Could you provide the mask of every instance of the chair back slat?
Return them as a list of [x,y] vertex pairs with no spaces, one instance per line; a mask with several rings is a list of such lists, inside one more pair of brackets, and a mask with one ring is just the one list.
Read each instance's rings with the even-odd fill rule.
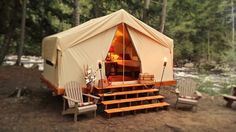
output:
[[[79,104],[82,104],[83,102],[82,87],[79,86],[81,85],[77,82],[74,81],[66,83],[65,87],[64,85],[65,91],[65,95],[71,98],[79,101]],[[72,101],[68,100],[68,103],[69,107],[74,107],[75,103]]]
[[197,83],[193,80],[190,78],[184,78],[177,81],[177,88],[179,91],[180,96],[194,96],[194,93],[196,89],[197,85]]

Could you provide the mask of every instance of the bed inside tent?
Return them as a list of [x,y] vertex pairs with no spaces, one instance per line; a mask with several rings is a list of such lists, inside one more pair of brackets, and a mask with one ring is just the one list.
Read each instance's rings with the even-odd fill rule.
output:
[[138,55],[131,38],[125,25],[126,24],[119,24],[117,27],[117,31],[116,31],[110,47],[105,60],[105,66],[106,76],[109,82],[113,84],[135,83],[137,83],[138,78],[141,71],[141,63]]

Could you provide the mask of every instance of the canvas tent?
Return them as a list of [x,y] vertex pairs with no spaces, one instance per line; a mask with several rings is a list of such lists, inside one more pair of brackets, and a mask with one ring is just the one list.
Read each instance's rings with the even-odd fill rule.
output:
[[[91,66],[94,70],[98,69],[98,61],[104,61],[118,31],[120,26],[127,31],[128,36],[134,47],[141,64],[140,68],[140,72],[154,74],[156,82],[160,82],[163,66],[163,59],[167,58],[168,63],[165,69],[165,73],[163,77],[163,82],[169,82],[173,81],[173,40],[137,19],[122,9],[120,10],[99,18],[93,19],[80,25],[67,30],[44,38],[42,44],[42,55],[45,60],[44,65],[44,70],[42,74],[42,80],[48,84],[58,94],[63,94],[63,86],[69,81],[78,81],[82,84],[85,84],[84,73],[84,69],[85,65]],[[100,79],[99,72],[97,72],[97,80]],[[126,35],[125,34],[123,43],[127,43],[125,39]],[[103,73],[105,76],[105,69],[103,66]]]

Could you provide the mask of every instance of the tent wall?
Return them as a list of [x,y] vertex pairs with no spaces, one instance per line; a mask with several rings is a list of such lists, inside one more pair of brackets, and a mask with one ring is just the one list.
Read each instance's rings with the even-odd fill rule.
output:
[[58,86],[58,79],[57,78],[58,74],[57,73],[58,69],[56,65],[53,66],[49,65],[45,62],[44,63],[44,70],[42,74],[45,79],[49,81],[52,85],[57,86]]
[[166,57],[168,62],[167,63],[167,64],[163,78],[163,81],[168,81],[173,80],[173,64],[172,59],[173,61],[173,55],[171,51],[169,49],[157,44],[157,42],[150,39],[146,36],[132,28],[128,27],[128,30],[130,34],[131,38],[136,49],[139,57],[140,57],[141,63],[142,73],[147,73],[154,74],[155,76],[155,80],[160,83],[163,68],[164,58]]
[[57,37],[47,37],[43,39],[42,50],[42,55],[44,59],[49,61],[54,64],[56,64],[57,56],[57,44],[56,46],[58,39]]
[[[77,81],[83,83],[81,84],[85,84],[84,73],[85,66],[90,66],[94,71],[98,69],[98,61],[101,60],[99,61],[105,60],[106,57],[114,36],[115,35],[116,27],[114,27],[93,37],[74,46],[70,48],[69,48],[62,53],[61,62],[59,65],[61,65],[59,77],[59,86],[62,87],[64,86],[66,82],[73,81]],[[98,81],[100,79],[100,75],[98,70],[96,76]],[[103,77],[105,77],[105,69],[103,65]]]

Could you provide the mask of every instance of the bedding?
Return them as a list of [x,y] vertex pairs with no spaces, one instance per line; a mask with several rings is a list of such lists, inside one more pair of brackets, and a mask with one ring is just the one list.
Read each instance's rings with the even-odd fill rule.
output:
[[134,67],[135,68],[140,67],[140,61],[139,61],[137,56],[133,56],[132,59],[129,54],[124,54],[124,57],[123,54],[118,54],[120,55],[116,54],[112,54],[111,57],[113,62],[116,62],[119,67],[123,66],[128,67],[132,67],[130,68]]
[[114,60],[114,63],[115,61],[118,65],[122,66],[125,65],[123,66],[134,67],[140,67],[140,62],[135,60]]

